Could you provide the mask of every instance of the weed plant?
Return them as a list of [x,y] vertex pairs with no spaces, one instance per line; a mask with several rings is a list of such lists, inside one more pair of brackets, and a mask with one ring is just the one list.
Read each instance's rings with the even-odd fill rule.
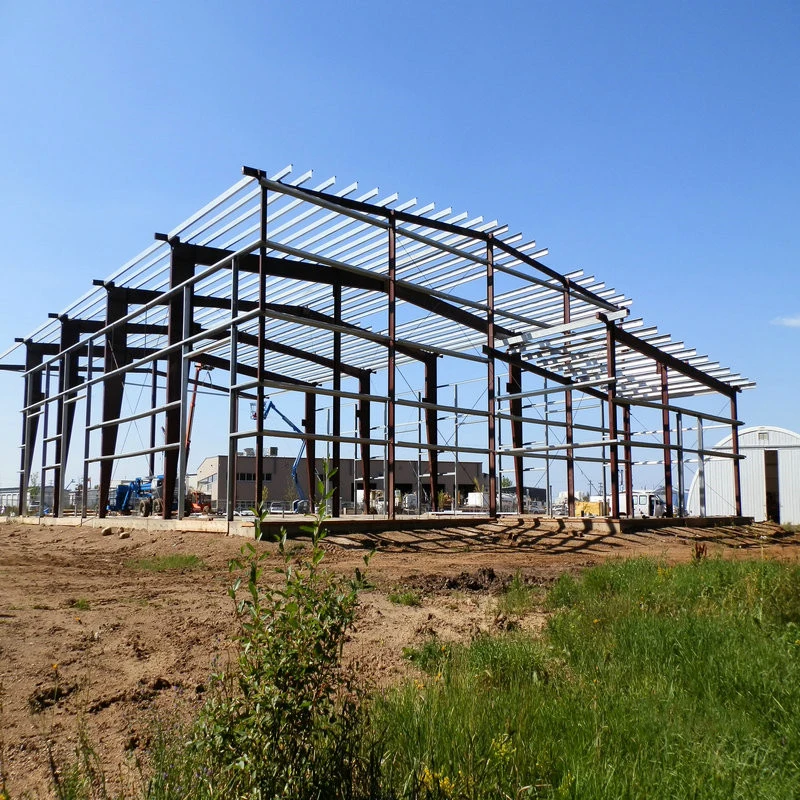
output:
[[[282,564],[275,569],[281,580],[276,588],[263,585],[262,576],[267,554],[248,542],[239,558],[230,564],[237,577],[230,591],[239,621],[238,656],[232,669],[214,676],[209,697],[185,740],[175,747],[175,737],[165,737],[154,750],[153,774],[148,791],[149,798],[309,798],[354,798],[371,796],[369,770],[362,760],[365,729],[364,690],[356,680],[355,671],[341,665],[342,649],[354,623],[359,591],[367,585],[360,570],[350,579],[334,576],[322,567],[325,509],[329,497],[323,496],[314,526],[309,530],[312,546],[298,557],[287,544],[285,530],[277,544]],[[255,538],[260,539],[264,513],[255,520]]]
[[536,587],[527,585],[524,581],[518,571],[498,599],[497,604],[498,611],[509,616],[523,616],[531,612],[540,604],[542,597],[541,591]]
[[422,599],[419,593],[412,589],[399,589],[388,594],[389,601],[395,604],[411,607],[419,607],[422,603]]
[[446,648],[438,659],[435,642],[428,643],[416,661],[430,676],[389,692],[375,710],[375,723],[385,731],[384,788],[402,798],[570,797],[575,798],[779,798],[800,796],[800,568],[769,562],[703,561],[670,569],[646,560],[613,562],[587,571],[581,578],[561,577],[548,596],[552,614],[545,636],[539,641],[518,634],[479,638],[471,646]]

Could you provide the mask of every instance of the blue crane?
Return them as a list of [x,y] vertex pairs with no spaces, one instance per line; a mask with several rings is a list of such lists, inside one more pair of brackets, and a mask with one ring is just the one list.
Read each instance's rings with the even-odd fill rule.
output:
[[[309,500],[300,483],[298,477],[298,468],[306,447],[306,441],[303,440],[299,451],[291,467],[291,477],[299,499],[293,501],[292,508],[293,513],[306,513],[309,509]],[[274,402],[270,400],[265,408],[263,416],[265,420],[270,412],[274,410],[289,427],[299,434],[303,434],[303,431],[276,406]],[[253,410],[252,417],[256,419],[255,404],[251,404],[251,409]]]

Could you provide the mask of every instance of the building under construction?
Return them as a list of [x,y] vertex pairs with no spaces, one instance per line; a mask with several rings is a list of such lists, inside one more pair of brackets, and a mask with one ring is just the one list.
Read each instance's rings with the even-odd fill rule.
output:
[[[198,384],[214,417],[215,452],[227,453],[227,514],[244,500],[255,504],[263,496],[265,448],[278,439],[294,449],[304,444],[305,485],[314,493],[316,459],[329,457],[334,516],[341,511],[343,458],[355,464],[351,476],[375,476],[374,461],[383,462],[380,479],[388,499],[396,496],[395,465],[405,459],[419,462],[422,488],[434,513],[445,461],[457,471],[459,459],[484,464],[489,515],[497,515],[501,482],[516,487],[521,510],[523,488],[537,472],[547,486],[565,486],[568,514],[575,515],[576,475],[600,474],[612,517],[632,513],[637,469],[658,469],[668,515],[684,514],[685,469],[702,472],[705,455],[731,459],[733,514],[741,515],[737,393],[754,384],[630,314],[631,299],[580,271],[565,274],[542,262],[547,252],[506,225],[406,199],[285,170],[272,174],[246,167],[238,182],[109,277],[96,280],[85,294],[2,355],[2,367],[23,372],[20,498],[25,498],[32,469],[54,487],[53,514],[63,509],[68,473],[88,488],[92,475],[107,498],[116,462],[145,461],[148,473],[163,472],[164,497],[184,497],[192,415]],[[237,455],[247,443],[254,449],[253,497],[236,498]],[[726,427],[732,445],[722,452],[705,449],[704,430]],[[265,412],[276,397],[288,424]],[[725,411],[709,413],[705,395],[714,395]],[[131,425],[146,429],[132,445]],[[385,513],[392,518],[399,509],[389,501]],[[174,513],[164,502],[162,516]]]

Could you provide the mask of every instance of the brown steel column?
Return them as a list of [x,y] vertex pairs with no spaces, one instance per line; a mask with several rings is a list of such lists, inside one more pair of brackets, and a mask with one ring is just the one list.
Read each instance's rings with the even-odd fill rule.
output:
[[[565,426],[566,458],[568,516],[575,517],[575,469],[573,448],[574,440],[573,417],[573,394],[571,389],[565,389]],[[563,321],[566,325],[571,321],[570,282],[566,278],[563,296]]]
[[487,362],[487,400],[488,422],[488,463],[489,485],[489,515],[493,518],[497,516],[497,485],[496,462],[496,433],[495,362],[494,357],[491,353],[495,346],[494,289],[493,236],[489,233],[486,249],[487,268],[486,272],[487,290],[487,344],[490,349]]
[[[20,478],[17,515],[21,516],[27,511],[27,495],[39,421],[39,410],[32,413],[23,412],[21,451],[20,452]],[[40,370],[34,374],[24,377],[24,402],[26,407],[43,399],[44,395],[42,387],[43,370]],[[43,358],[43,349],[30,341],[26,341],[25,369],[28,371],[42,364]]]
[[[126,325],[117,325],[105,335],[104,352],[104,374],[128,364]],[[124,388],[124,373],[103,379],[102,421],[107,422],[120,417]],[[128,310],[127,303],[113,285],[108,285],[105,326],[110,325],[125,316]],[[106,516],[108,498],[113,467],[113,458],[104,458],[100,463],[100,484],[98,506],[98,513],[101,518]],[[101,435],[101,456],[107,457],[115,455],[118,430],[118,424],[102,426]]]
[[[438,451],[436,447],[438,443],[437,409],[433,408],[425,408],[426,441],[429,446],[428,453],[428,463],[430,494],[431,511],[438,511]],[[424,391],[424,401],[429,404],[438,404],[438,392],[437,388],[438,376],[437,355],[430,355],[425,360]]]
[[[179,450],[177,446],[186,432],[181,430],[181,411],[180,404],[183,400],[183,371],[190,367],[183,361],[181,349],[177,347],[166,356],[166,404],[179,404],[165,411],[165,444],[174,446],[164,451],[164,466],[162,502],[162,519],[170,519],[172,512],[172,503],[178,483]],[[184,336],[184,292],[178,292],[169,299],[168,308],[168,345],[175,345],[181,342]],[[172,248],[170,267],[170,288],[177,286],[194,275],[194,263],[184,255],[179,241],[175,239],[170,241]],[[189,313],[193,315],[193,307],[190,297]],[[183,503],[185,498],[178,498],[178,503]]]
[[[61,509],[61,477],[65,472],[76,406],[74,402],[64,403],[68,398],[62,395],[57,402],[56,434],[55,447],[55,461],[59,466],[54,469],[52,513],[54,517],[58,517]],[[75,350],[68,355],[63,355],[60,360],[58,383],[58,393],[64,392],[76,387],[82,382],[79,376],[79,353]],[[61,318],[60,348],[62,352],[79,341],[80,332],[75,322],[66,318]],[[62,437],[64,445],[62,450]]]
[[[341,513],[341,443],[335,439],[332,443],[332,457],[334,473],[331,479],[331,487],[333,492],[332,503],[332,515],[337,518]],[[341,332],[333,331],[333,359],[334,363],[332,379],[333,390],[341,391],[341,358],[342,336]],[[333,396],[332,401],[332,432],[334,437],[341,437],[341,396]],[[338,283],[333,285],[333,316],[337,325],[341,324],[342,306],[342,285]]]
[[[520,418],[522,414],[522,398],[512,398],[509,402],[509,413],[512,418],[518,418],[511,420],[511,429],[512,447],[516,450],[521,450],[523,443],[523,424]],[[523,497],[523,457],[521,453],[513,455],[518,512],[522,513],[524,508]],[[517,365],[509,364],[507,390],[507,394],[518,394],[522,392],[522,369]]]
[[395,516],[394,494],[395,486],[395,470],[396,448],[395,444],[396,352],[396,220],[394,212],[390,210],[389,219],[388,258],[388,339],[387,406],[387,466],[388,478],[384,475],[385,500],[388,518],[393,520]]
[[[738,427],[738,416],[737,399],[736,394],[732,394],[730,398],[730,412],[732,423],[732,454],[737,457],[740,453]],[[742,502],[741,487],[740,460],[734,457],[733,466],[733,474],[735,506],[735,512],[736,516],[742,516]]]
[[[618,462],[618,445],[611,443],[609,447],[609,466],[611,485],[611,518],[619,518],[619,485]],[[616,393],[615,382],[609,382],[607,391],[608,413],[608,425],[609,439],[613,442],[617,439],[617,412],[615,399]],[[616,378],[616,354],[613,323],[608,322],[606,329],[606,342],[607,376],[612,380]]]
[[633,484],[632,467],[631,424],[631,415],[630,406],[626,405],[622,406],[623,422],[623,435],[626,443],[623,447],[623,457],[625,465],[625,484],[626,510],[629,517],[633,516]]
[[316,510],[316,494],[315,447],[316,439],[310,438],[316,431],[316,395],[308,391],[305,395],[305,417],[303,421],[303,426],[306,433],[310,436],[306,441],[306,458],[308,493],[309,502],[313,514]]
[[267,252],[266,248],[267,230],[267,200],[268,190],[262,186],[260,196],[260,236],[261,242],[258,253],[258,303],[259,313],[257,329],[257,369],[256,406],[257,410],[255,450],[256,454],[254,500],[256,509],[261,509],[263,493],[264,475],[264,438],[263,440],[265,401],[264,375],[265,371],[265,316],[267,267],[266,262]]
[[[359,392],[362,396],[359,400],[358,416],[359,420],[359,437],[363,439],[371,439],[370,401],[365,397],[370,394],[370,379],[369,374],[364,374],[359,381]],[[370,469],[370,459],[371,449],[369,444],[361,444],[362,493],[362,498],[364,514],[369,512],[371,470]]]
[[670,418],[668,406],[669,402],[668,379],[668,372],[665,364],[659,363],[658,368],[661,386],[662,424],[662,434],[664,449],[664,482],[666,509],[665,514],[668,518],[673,516],[672,457],[670,445]]

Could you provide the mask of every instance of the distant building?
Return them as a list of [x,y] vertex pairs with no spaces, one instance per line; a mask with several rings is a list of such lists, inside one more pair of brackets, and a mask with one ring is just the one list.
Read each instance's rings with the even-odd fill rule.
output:
[[[739,449],[744,458],[740,463],[740,471],[743,515],[752,517],[757,521],[771,520],[781,524],[800,524],[800,434],[770,425],[743,429],[739,433]],[[700,472],[696,473],[690,488],[688,506],[690,515],[699,516],[705,505],[705,516],[722,516],[734,514],[735,506],[733,492],[733,463],[731,458],[708,456],[704,460],[704,487],[701,487]],[[714,449],[730,452],[732,448],[731,436],[727,436]]]
[[[294,458],[277,456],[277,447],[274,453],[263,458],[264,485],[269,503],[282,501],[289,503],[298,497],[291,475]],[[216,455],[203,460],[197,471],[197,489],[211,496],[213,510],[224,510],[226,501],[228,456]],[[423,503],[429,502],[429,479],[427,475],[427,460],[423,460],[418,481],[418,461],[395,461],[395,486],[403,495],[416,493],[419,482]],[[249,508],[254,505],[256,460],[255,455],[248,451],[237,455],[235,498],[237,509]],[[344,504],[353,504],[356,500],[356,493],[363,490],[360,461],[355,464],[355,482],[353,461],[342,459],[340,470],[341,499]],[[458,461],[458,490],[463,497],[477,485],[484,485],[489,482],[480,462],[466,462]],[[440,460],[437,493],[443,491],[452,494],[454,487],[454,460]],[[372,460],[370,464],[369,490],[383,489],[383,460]],[[307,462],[303,458],[298,466],[297,477],[304,494],[308,497]],[[316,472],[319,477],[323,472],[323,460],[316,459]]]

